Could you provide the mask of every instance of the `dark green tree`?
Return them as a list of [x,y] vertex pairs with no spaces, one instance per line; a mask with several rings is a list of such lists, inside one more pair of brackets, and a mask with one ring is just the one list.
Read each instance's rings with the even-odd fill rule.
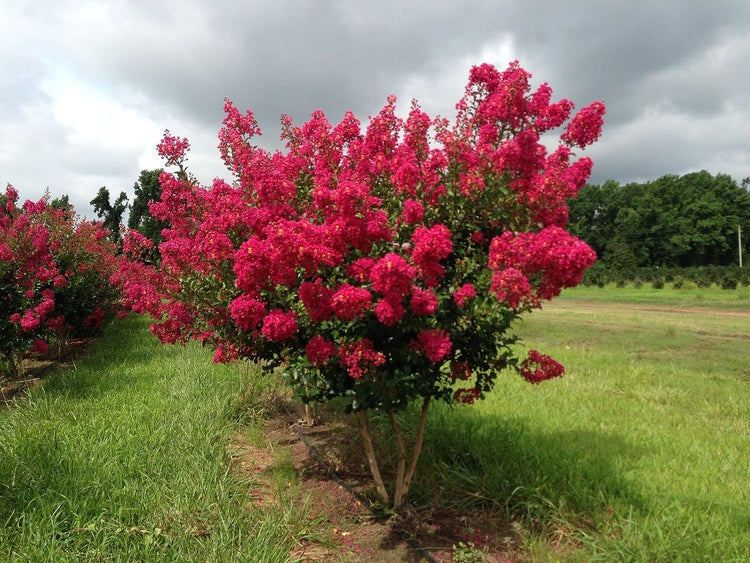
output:
[[720,174],[714,176],[704,170],[684,175],[666,175],[650,182],[622,185],[610,180],[600,186],[588,185],[581,190],[578,198],[570,202],[570,231],[587,241],[594,249],[602,262],[609,268],[622,270],[638,267],[729,265],[737,262],[737,227],[750,232],[750,179],[743,180],[741,186],[728,175]]
[[51,200],[50,205],[53,209],[58,210],[63,210],[67,219],[72,220],[74,213],[74,209],[73,205],[69,201],[69,196],[66,194]]
[[50,204],[52,208],[57,210],[60,209],[71,210],[73,206],[69,201],[69,195],[63,195],[59,197],[52,199]]
[[163,241],[162,230],[168,227],[168,223],[154,218],[151,214],[149,208],[149,202],[161,202],[161,186],[159,182],[159,177],[163,169],[142,170],[134,186],[134,199],[130,209],[130,214],[128,222],[128,228],[136,230],[153,242],[156,248]]
[[103,224],[110,232],[109,236],[119,247],[122,243],[122,235],[120,229],[122,222],[122,217],[128,206],[128,197],[122,190],[114,203],[110,203],[110,197],[109,190],[103,185],[99,190],[96,197],[90,201],[97,216],[101,219]]

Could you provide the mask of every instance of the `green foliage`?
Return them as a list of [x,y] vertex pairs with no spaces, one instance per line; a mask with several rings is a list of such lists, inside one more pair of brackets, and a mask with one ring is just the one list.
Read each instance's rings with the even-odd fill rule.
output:
[[60,197],[52,199],[50,203],[51,207],[56,210],[61,209],[70,210],[74,209],[72,205],[69,201],[69,197],[67,194]]
[[153,242],[155,250],[163,240],[162,230],[168,227],[168,222],[155,219],[150,212],[149,203],[161,201],[161,186],[158,179],[164,169],[141,170],[138,180],[134,183],[134,199],[130,207],[130,214],[127,228],[136,230]]
[[108,189],[103,185],[99,190],[95,198],[89,201],[98,217],[102,220],[104,227],[108,229],[110,239],[120,247],[122,243],[122,234],[120,230],[123,215],[128,206],[128,196],[122,191],[114,202],[110,204],[110,194]]
[[469,541],[465,542],[460,540],[458,543],[453,545],[451,551],[451,561],[458,563],[480,563],[483,559],[481,552],[476,547],[474,543]]
[[739,281],[739,277],[733,272],[728,272],[722,277],[720,285],[722,289],[729,290],[733,290],[737,288]]
[[[589,243],[609,269],[626,270],[638,267],[668,266],[675,267],[691,267],[713,265],[729,265],[737,262],[737,226],[750,232],[750,192],[727,175],[721,174],[714,176],[704,171],[679,176],[668,175],[646,183],[630,183],[623,186],[611,180],[601,185],[587,185],[580,191],[577,199],[570,201],[570,232]],[[743,241],[744,252],[750,256],[750,236]]]
[[706,266],[682,268],[676,267],[647,267],[623,269],[608,268],[604,262],[597,262],[584,276],[583,284],[587,286],[596,286],[603,287],[608,284],[612,283],[622,288],[629,283],[638,284],[650,283],[657,288],[663,288],[665,283],[673,283],[677,289],[687,285],[693,285],[699,288],[706,289],[714,285],[723,285],[725,280],[735,280],[730,288],[735,288],[739,285],[750,286],[750,269],[733,265],[723,266]]

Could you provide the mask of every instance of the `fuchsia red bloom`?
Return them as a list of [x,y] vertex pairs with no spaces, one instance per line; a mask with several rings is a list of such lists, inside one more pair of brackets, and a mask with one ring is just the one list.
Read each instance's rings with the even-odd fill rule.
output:
[[415,271],[403,257],[394,253],[388,253],[382,258],[374,263],[370,271],[370,277],[373,289],[380,294],[393,299],[399,299],[408,293],[412,281],[415,275]]
[[213,357],[213,363],[230,363],[239,359],[240,355],[239,351],[231,343],[223,342],[218,342],[215,353]]
[[35,353],[44,354],[48,352],[49,348],[48,344],[43,340],[37,337],[34,341],[29,351],[31,353]]
[[18,207],[18,192],[11,186],[7,186],[0,212],[0,282],[4,293],[0,301],[0,330],[5,336],[0,342],[0,354],[12,365],[28,351],[44,352],[47,338],[54,335],[62,343],[71,336],[88,335],[101,326],[106,315],[118,306],[120,292],[110,281],[110,276],[116,272],[124,260],[116,256],[116,247],[107,237],[107,232],[100,224],[80,220],[72,209],[55,209],[48,205],[49,195],[36,202],[27,201]]
[[603,116],[606,112],[605,106],[601,101],[597,101],[586,107],[580,110],[578,114],[572,119],[561,139],[570,144],[583,148],[595,142],[600,136],[603,125]]
[[582,280],[583,272],[594,263],[596,256],[592,249],[582,241],[571,236],[564,230],[555,226],[550,226],[537,233],[522,233],[515,235],[507,231],[491,241],[489,255],[489,268],[495,272],[492,290],[512,302],[517,303],[532,293],[526,285],[532,276],[541,274],[541,282],[533,293],[535,299],[549,299],[559,294],[562,288],[575,286]]
[[96,328],[101,328],[102,326],[105,313],[104,310],[99,307],[97,307],[92,314],[88,316],[83,320],[83,325]]
[[549,356],[541,354],[535,350],[529,350],[527,359],[522,364],[520,370],[521,375],[528,381],[532,383],[538,383],[556,377],[561,377],[564,373],[564,367]]
[[415,315],[431,315],[436,312],[438,305],[438,297],[432,290],[424,290],[416,286],[412,286],[411,291],[411,297],[410,306]]
[[32,332],[38,328],[40,324],[40,319],[39,315],[35,313],[28,309],[20,320],[20,324],[21,328],[24,332]]
[[315,283],[308,282],[304,282],[300,285],[299,292],[299,296],[312,322],[321,322],[330,319],[333,313],[332,302],[334,291],[322,285],[322,281],[319,277]]
[[[352,409],[400,408],[425,394],[468,404],[493,387],[498,370],[516,364],[513,357],[498,352],[514,318],[578,282],[595,258],[592,250],[565,230],[568,218],[567,202],[585,183],[591,171],[591,159],[573,154],[598,138],[605,109],[598,101],[573,116],[574,103],[564,98],[554,101],[551,87],[545,83],[532,90],[530,74],[514,61],[503,71],[486,64],[473,67],[454,122],[431,118],[414,102],[406,118],[398,117],[395,97],[389,97],[383,109],[363,125],[349,112],[337,124],[317,110],[306,123],[295,124],[290,116],[282,116],[283,151],[268,152],[253,139],[262,133],[252,112],[241,113],[228,99],[219,139],[219,153],[235,179],[201,187],[184,170],[188,141],[167,133],[157,150],[178,171],[161,175],[162,199],[151,206],[153,216],[170,224],[159,250],[162,259],[159,271],[132,264],[115,278],[125,287],[125,303],[160,320],[152,330],[166,343],[197,339],[217,347],[219,358],[262,357],[296,374],[314,369],[319,386],[300,383],[306,378],[289,379],[296,392],[309,402],[343,395]],[[527,361],[521,374],[534,381],[557,372],[549,360]],[[138,255],[143,245],[136,235],[127,243],[126,253]],[[565,132],[549,150],[544,142],[557,127]],[[466,380],[475,386],[446,393],[457,380]],[[43,301],[34,290],[34,307]]]
[[169,135],[169,130],[166,130],[162,140],[157,147],[158,154],[163,158],[168,166],[176,165],[183,162],[190,145],[187,139]]
[[335,315],[340,319],[344,321],[351,321],[363,315],[366,310],[370,308],[372,297],[370,293],[367,289],[355,287],[349,284],[343,284],[338,289],[331,297],[331,304]]
[[468,362],[463,361],[459,362],[451,364],[451,377],[454,381],[457,380],[467,380],[471,379],[472,373],[471,367],[469,366]]
[[355,281],[359,283],[365,283],[370,277],[370,273],[377,260],[367,257],[354,260],[347,270],[347,275],[351,277]]
[[458,403],[465,404],[469,405],[474,403],[480,396],[480,390],[476,388],[460,388],[455,391],[454,396],[454,401]]
[[259,301],[247,295],[242,295],[232,301],[229,308],[231,316],[239,328],[245,331],[253,331],[262,321],[267,313],[265,303]]
[[452,347],[450,336],[444,329],[432,329],[421,332],[417,335],[417,339],[411,343],[411,349],[423,353],[432,363],[438,363],[448,356]]
[[261,331],[264,336],[269,340],[273,342],[279,342],[290,339],[294,336],[298,329],[297,316],[295,312],[284,311],[280,309],[274,309],[264,318]]
[[533,294],[531,285],[527,277],[521,272],[515,268],[510,267],[505,269],[497,271],[493,276],[490,290],[495,293],[499,301],[508,303],[508,306],[515,309],[521,305],[533,304],[538,303]]
[[386,297],[378,302],[375,307],[374,310],[376,317],[381,323],[387,326],[394,326],[401,320],[406,312],[406,310],[402,304],[400,298],[395,299]]
[[449,256],[453,249],[450,230],[444,224],[438,224],[429,228],[418,227],[412,236],[413,248],[411,253],[414,264],[419,268],[422,280],[429,287],[434,287],[444,275],[445,269],[441,261]]
[[351,378],[356,380],[369,373],[372,373],[378,366],[382,366],[385,362],[385,358],[384,354],[373,349],[373,343],[367,339],[362,340],[348,344],[343,345],[339,351],[341,365],[346,368],[348,373]]
[[458,306],[461,307],[469,300],[473,298],[477,295],[474,285],[469,283],[464,284],[453,293],[453,299]]
[[424,209],[421,203],[412,199],[407,199],[404,203],[403,214],[403,218],[406,223],[413,224],[417,224],[421,222],[424,216]]
[[336,345],[330,342],[321,336],[313,336],[305,347],[305,354],[307,359],[316,367],[321,368],[332,358],[336,356],[338,352]]

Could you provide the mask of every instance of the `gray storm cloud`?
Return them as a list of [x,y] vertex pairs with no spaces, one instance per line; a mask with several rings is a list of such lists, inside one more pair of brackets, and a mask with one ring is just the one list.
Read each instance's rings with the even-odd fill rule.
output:
[[164,128],[191,139],[195,151],[191,162],[204,182],[223,173],[214,144],[226,96],[240,108],[252,109],[265,132],[263,144],[277,147],[278,121],[282,111],[301,123],[314,109],[324,109],[332,122],[351,109],[363,120],[377,111],[390,93],[429,99],[429,110],[448,114],[461,93],[470,64],[479,64],[484,53],[497,53],[496,65],[505,66],[508,57],[518,58],[538,82],[549,82],[557,96],[572,99],[578,107],[603,98],[608,108],[604,137],[589,153],[595,161],[593,181],[646,179],[703,168],[729,174],[739,181],[750,174],[748,75],[744,67],[750,55],[750,41],[745,32],[750,21],[748,2],[600,2],[593,0],[554,2],[349,2],[341,1],[239,2],[197,0],[180,2],[58,2],[10,3],[0,13],[0,166],[0,179],[17,185],[23,197],[38,198],[48,185],[55,194],[67,193],[84,212],[102,182],[113,192],[130,189],[141,167],[159,165],[153,148]]

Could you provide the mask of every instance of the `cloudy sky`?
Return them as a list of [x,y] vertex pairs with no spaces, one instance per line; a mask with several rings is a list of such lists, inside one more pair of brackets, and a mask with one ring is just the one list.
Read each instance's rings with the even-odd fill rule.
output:
[[333,123],[351,109],[362,121],[379,111],[389,94],[396,94],[405,113],[412,98],[417,98],[428,113],[451,116],[472,65],[487,61],[503,69],[514,58],[533,74],[535,83],[549,82],[556,98],[567,97],[580,107],[601,99],[608,107],[603,138],[587,151],[595,163],[592,181],[638,181],[703,169],[729,174],[739,182],[750,174],[750,2],[686,0],[569,1],[517,0],[458,1],[252,0],[99,0],[0,0],[0,182],[14,184],[23,198],[38,199],[48,186],[53,198],[67,193],[79,212],[93,218],[89,201],[104,184],[114,196],[122,190],[130,194],[141,169],[161,166],[154,148],[165,128],[191,141],[190,169],[206,184],[217,176],[227,178],[216,149],[224,97],[231,98],[240,109],[252,109],[265,133],[259,143],[269,149],[278,147],[279,115],[287,112],[300,124],[316,109],[323,109]]

